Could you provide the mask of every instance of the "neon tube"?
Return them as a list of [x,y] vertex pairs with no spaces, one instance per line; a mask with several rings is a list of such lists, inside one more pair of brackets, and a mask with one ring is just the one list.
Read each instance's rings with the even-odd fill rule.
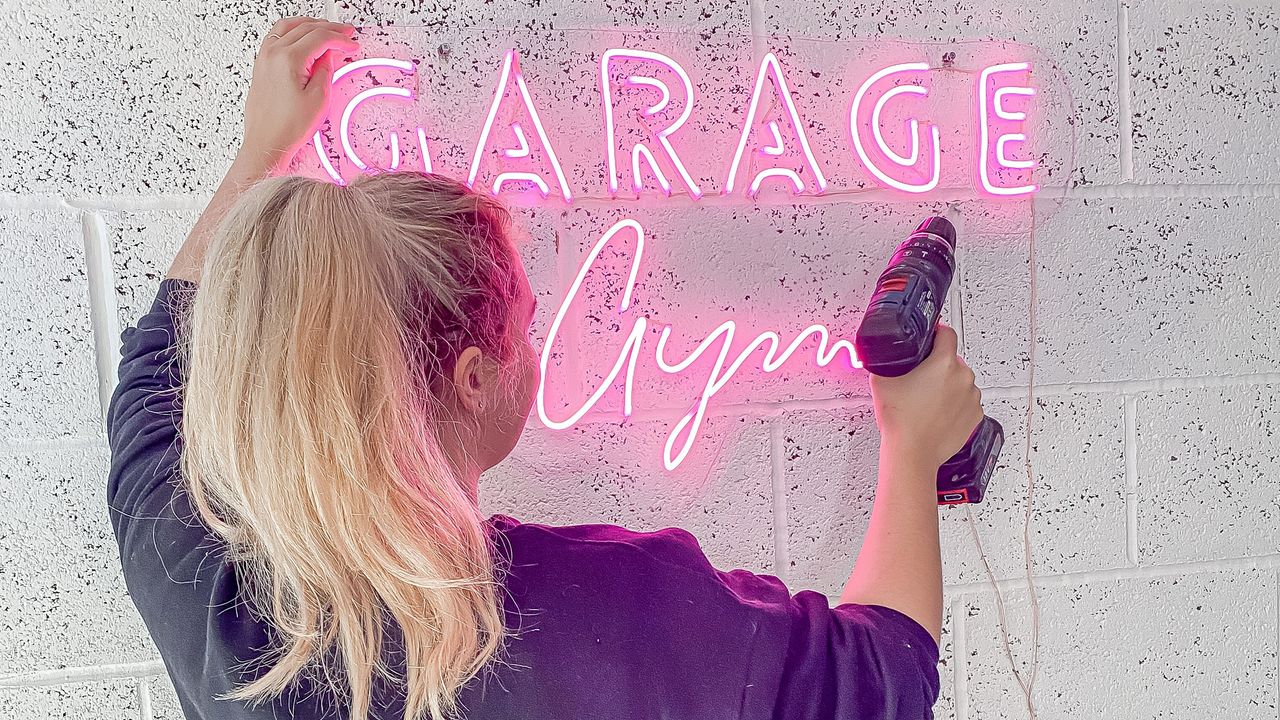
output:
[[[675,425],[664,446],[664,466],[672,471],[682,463],[695,442],[711,399],[724,388],[750,356],[761,347],[766,348],[761,367],[766,374],[777,371],[792,357],[800,345],[816,334],[818,341],[816,360],[819,367],[826,367],[843,351],[853,368],[862,367],[852,343],[843,339],[834,340],[831,331],[824,325],[813,323],[799,333],[781,352],[782,340],[778,333],[771,331],[762,332],[749,342],[726,367],[725,362],[738,329],[735,320],[725,320],[714,330],[684,359],[673,363],[666,358],[666,349],[673,327],[664,325],[653,357],[659,370],[667,374],[681,374],[718,342],[717,359],[696,405]],[[565,419],[556,421],[548,414],[546,399],[547,374],[553,346],[559,335],[565,316],[604,247],[623,231],[635,233],[636,245],[629,273],[618,308],[620,316],[630,308],[644,248],[644,230],[636,220],[628,218],[619,221],[607,230],[588,253],[554,317],[540,355],[540,381],[536,398],[537,411],[542,422],[551,429],[565,429],[576,423],[599,402],[607,391],[611,389],[625,366],[626,372],[623,388],[623,415],[632,416],[634,407],[634,376],[648,326],[648,317],[637,317],[614,364],[591,396]],[[686,438],[678,451],[673,452],[677,439],[683,432]]]
[[[474,186],[498,110],[506,93],[510,79],[514,76],[521,99],[534,127],[535,132],[559,185],[563,201],[568,204],[572,199],[572,194],[555,152],[546,133],[518,64],[518,57],[515,49],[509,49],[505,55],[493,100],[473,156],[467,183],[469,187]],[[494,189],[508,181],[531,180],[532,172],[502,172],[494,182]],[[549,185],[539,175],[536,184],[546,198],[549,194]],[[519,131],[518,138],[523,139],[523,133]]]
[[[1030,63],[1023,62],[993,65],[986,68],[980,73],[978,85],[979,124],[978,168],[981,185],[986,192],[998,196],[1013,196],[1034,193],[1040,188],[1035,184],[1011,187],[996,186],[991,182],[989,164],[990,143],[988,88],[990,77],[998,74],[1030,71]],[[1011,94],[1031,97],[1035,95],[1035,89],[1024,86],[1008,86],[996,92],[994,98],[994,111],[998,118],[1011,121],[1025,120],[1027,113],[1006,111],[1003,107],[1004,96]],[[1004,145],[1009,142],[1024,142],[1026,138],[1023,133],[999,133],[996,139],[997,165],[1019,170],[1034,167],[1034,161],[1009,161],[1004,152]]]
[[[692,114],[694,102],[693,85],[687,72],[673,59],[666,55],[649,51],[624,48],[610,48],[602,55],[600,69],[601,90],[605,117],[606,155],[609,171],[609,193],[616,196],[619,188],[613,88],[609,68],[614,59],[629,59],[656,63],[670,70],[680,79],[685,95],[685,104],[679,116],[669,125],[655,134],[655,138],[663,149],[668,159],[685,184],[694,199],[701,197],[702,191],[694,180],[670,141],[670,137],[682,127]],[[659,167],[651,150],[637,142],[632,151],[632,185],[638,192],[643,186],[636,148],[643,147],[643,154],[667,196],[671,194],[671,185]],[[634,75],[628,77],[628,84],[656,88],[662,95],[658,103],[645,109],[646,116],[655,114],[666,108],[672,98],[668,85],[657,78]]]
[[[416,68],[412,62],[391,58],[376,57],[357,60],[345,65],[334,73],[331,84],[335,84],[348,74],[365,68],[386,67],[397,69],[407,74],[413,74]],[[345,185],[346,181],[336,169],[324,149],[320,131],[316,130],[312,137],[313,147],[324,170],[338,185]],[[346,149],[350,146],[349,138],[343,133],[343,144],[349,158],[362,169],[366,169],[351,150]],[[424,151],[424,163],[430,172],[430,160]],[[393,137],[392,144],[398,150],[398,140]],[[349,117],[344,110],[344,116]],[[411,94],[406,97],[412,98]]]
[[[876,72],[863,83],[855,94],[849,113],[850,130],[855,150],[862,163],[875,177],[888,186],[910,193],[923,193],[936,188],[940,179],[941,158],[940,153],[940,131],[936,125],[931,125],[933,173],[930,179],[922,184],[907,183],[896,179],[887,174],[870,158],[862,141],[858,125],[858,116],[862,101],[875,83],[893,74],[912,72],[926,72],[930,69],[926,62],[895,64]],[[907,165],[906,160],[910,160],[913,166],[919,155],[920,137],[918,121],[913,118],[909,125],[911,137],[912,154],[907,157],[901,156],[887,146],[879,128],[879,113],[888,97],[904,93],[909,93],[927,96],[928,90],[918,85],[903,85],[887,91],[873,109],[872,126],[874,139],[879,150],[892,161],[900,165]]]
[[[728,195],[734,191],[740,166],[748,139],[755,124],[761,94],[766,73],[773,74],[775,92],[785,108],[795,136],[813,175],[818,194],[825,192],[827,182],[812,151],[779,62],[773,53],[769,52],[763,58],[758,70],[748,112],[744,120],[742,132],[722,194]],[[789,175],[762,170],[750,185],[758,190],[762,174],[768,172],[767,177],[782,176],[798,178],[798,174],[791,170]],[[781,136],[775,132],[776,143],[781,143]]]

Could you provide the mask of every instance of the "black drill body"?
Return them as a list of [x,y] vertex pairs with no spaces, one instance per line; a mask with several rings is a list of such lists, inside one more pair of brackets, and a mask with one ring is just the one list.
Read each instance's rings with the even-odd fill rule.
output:
[[[955,229],[945,218],[930,217],[920,224],[914,233],[898,246],[887,267],[881,274],[855,337],[855,346],[859,360],[868,371],[877,375],[894,377],[906,374],[921,363],[932,351],[939,317],[954,274]],[[1003,427],[994,419],[984,416],[960,452],[945,462],[939,469],[937,484],[938,504],[981,503],[990,476],[1004,441]]]

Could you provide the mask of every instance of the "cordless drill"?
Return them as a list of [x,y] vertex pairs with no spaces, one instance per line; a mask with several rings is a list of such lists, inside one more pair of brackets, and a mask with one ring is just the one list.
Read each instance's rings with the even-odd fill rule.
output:
[[[944,218],[935,216],[925,219],[912,234],[898,246],[887,267],[879,277],[868,307],[856,332],[854,345],[859,359],[867,370],[876,375],[894,377],[904,375],[920,364],[932,351],[942,305],[953,278],[956,235],[953,225]],[[985,416],[970,436],[962,450],[940,466],[937,481],[938,505],[981,502],[990,476],[1004,441],[1003,427],[995,420]]]

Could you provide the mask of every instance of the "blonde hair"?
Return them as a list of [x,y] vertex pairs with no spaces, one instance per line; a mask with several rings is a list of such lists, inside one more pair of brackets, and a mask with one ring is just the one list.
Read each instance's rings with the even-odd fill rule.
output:
[[[456,711],[458,690],[501,653],[504,637],[501,566],[477,505],[441,449],[441,390],[458,352],[472,344],[504,360],[512,357],[509,328],[519,261],[508,238],[509,216],[497,202],[449,178],[405,170],[363,176],[346,187],[296,176],[268,178],[245,192],[214,233],[187,326],[179,327],[179,341],[189,366],[183,400],[183,480],[205,524],[225,540],[242,578],[246,598],[271,629],[275,647],[258,662],[256,677],[224,697],[252,702],[268,700],[304,678],[337,692],[355,720],[367,718],[375,685],[385,681],[404,686],[406,718],[444,718]],[[389,652],[387,622],[397,624],[404,642]]]

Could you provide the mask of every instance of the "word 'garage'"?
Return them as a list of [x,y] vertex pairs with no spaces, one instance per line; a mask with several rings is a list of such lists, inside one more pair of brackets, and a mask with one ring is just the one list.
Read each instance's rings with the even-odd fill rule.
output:
[[[760,61],[742,117],[731,118],[737,142],[723,164],[717,189],[697,180],[686,159],[704,143],[685,126],[696,106],[694,84],[685,68],[670,56],[650,50],[611,48],[601,54],[597,87],[603,112],[603,149],[597,157],[604,167],[609,197],[623,192],[661,197],[682,194],[697,199],[712,191],[755,198],[767,184],[797,194],[820,195],[827,191],[828,179],[779,59],[770,51]],[[906,62],[883,66],[857,84],[842,119],[845,147],[819,150],[850,153],[872,184],[904,193],[919,194],[938,188],[943,169],[943,145],[939,125],[912,117],[910,104],[930,97],[931,66],[924,62]],[[473,149],[465,181],[493,192],[523,191],[571,202],[575,196],[553,138],[521,69],[517,50],[505,52],[491,101]],[[1027,151],[1027,110],[1035,94],[1029,61],[991,64],[977,70],[971,92],[973,129],[967,174],[978,191],[993,197],[1024,196],[1039,190],[1030,177],[1037,164]],[[414,90],[385,83],[356,93],[335,116],[337,136],[345,162],[360,172],[371,168],[352,142],[352,116],[363,103],[382,96],[414,101]],[[357,71],[382,68],[412,76],[417,68],[413,62],[380,56],[351,62],[334,73],[335,83]],[[419,124],[408,141],[416,143],[423,170],[432,171],[431,133]],[[345,182],[317,131],[313,139],[320,165],[336,183]],[[629,114],[618,109],[622,92],[643,92],[647,102]],[[388,169],[397,169],[402,161],[400,132],[390,132]],[[900,122],[891,126],[883,118],[895,112]]]

